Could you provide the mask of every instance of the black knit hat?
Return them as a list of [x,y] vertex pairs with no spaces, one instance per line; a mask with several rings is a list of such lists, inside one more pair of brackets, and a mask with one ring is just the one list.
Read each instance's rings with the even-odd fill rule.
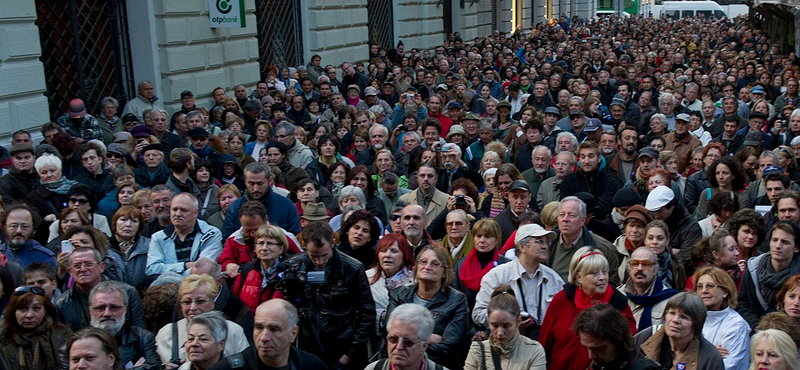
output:
[[637,193],[634,188],[622,188],[616,193],[612,199],[612,207],[627,207],[632,206],[637,204],[641,204],[641,199]]

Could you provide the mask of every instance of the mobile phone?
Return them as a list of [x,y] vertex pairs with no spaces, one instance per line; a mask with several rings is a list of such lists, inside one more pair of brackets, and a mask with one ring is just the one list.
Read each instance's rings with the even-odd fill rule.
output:
[[73,249],[73,244],[68,240],[62,240],[61,243],[61,252],[68,253],[72,253],[74,248]]
[[528,319],[530,316],[530,314],[524,311],[521,311],[520,314],[521,318],[524,320]]

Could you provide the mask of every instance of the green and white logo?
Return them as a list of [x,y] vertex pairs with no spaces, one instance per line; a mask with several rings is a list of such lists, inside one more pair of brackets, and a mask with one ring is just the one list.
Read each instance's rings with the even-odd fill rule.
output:
[[231,0],[217,0],[216,3],[216,7],[219,12],[223,14],[227,14],[231,11],[233,7],[231,3],[230,4]]

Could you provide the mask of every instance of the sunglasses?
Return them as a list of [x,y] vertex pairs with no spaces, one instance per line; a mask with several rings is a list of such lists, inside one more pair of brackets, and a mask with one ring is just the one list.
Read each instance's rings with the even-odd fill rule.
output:
[[117,153],[109,152],[108,154],[107,152],[107,157],[110,158],[116,158],[120,159],[124,158],[123,156]]
[[45,291],[41,287],[35,286],[23,286],[16,288],[14,291],[14,296],[19,296],[23,295],[27,293],[31,293],[37,295],[43,296],[45,295]]
[[68,201],[72,203],[79,204],[86,204],[90,201],[88,199],[80,198],[69,198]]
[[410,348],[421,342],[422,341],[412,341],[411,339],[405,338],[401,338],[397,336],[389,336],[388,335],[387,340],[390,344],[396,344],[399,342],[401,342],[405,348]]
[[402,215],[391,215],[390,217],[391,221],[396,221],[400,220],[401,216]]

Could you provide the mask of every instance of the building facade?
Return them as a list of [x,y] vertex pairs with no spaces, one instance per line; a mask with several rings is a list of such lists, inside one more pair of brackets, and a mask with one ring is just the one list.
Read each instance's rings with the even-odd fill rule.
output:
[[99,101],[106,96],[113,96],[123,104],[136,96],[136,84],[144,79],[153,82],[156,94],[169,110],[177,110],[182,90],[194,91],[197,105],[209,106],[213,88],[222,87],[232,94],[233,87],[241,83],[251,90],[269,65],[292,66],[307,64],[313,55],[320,55],[324,64],[338,65],[345,61],[367,61],[370,41],[389,49],[402,41],[407,48],[430,49],[441,44],[445,34],[457,32],[467,41],[496,29],[502,32],[530,29],[531,25],[562,16],[592,17],[598,8],[595,0],[243,0],[244,28],[212,28],[208,11],[218,0],[44,0],[26,1],[0,0],[4,12],[0,15],[0,124],[0,139],[7,142],[14,130],[26,129],[36,137],[42,124],[63,115],[70,99],[83,98],[90,114],[99,114]]

